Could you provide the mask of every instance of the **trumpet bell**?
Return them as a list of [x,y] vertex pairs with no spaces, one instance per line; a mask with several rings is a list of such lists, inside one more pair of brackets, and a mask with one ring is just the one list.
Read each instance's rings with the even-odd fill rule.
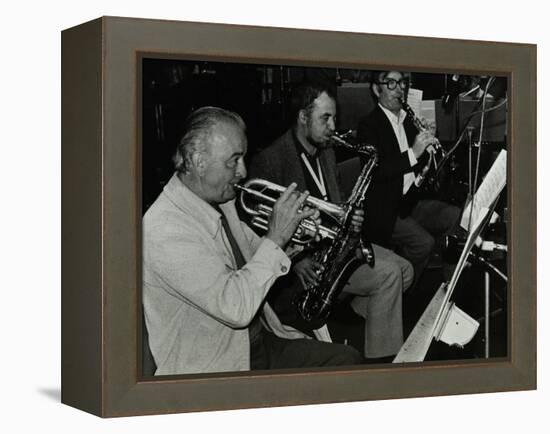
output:
[[[269,219],[273,210],[273,205],[287,188],[266,180],[260,179],[252,179],[241,185],[236,183],[235,188],[241,192],[240,197],[240,203],[241,207],[250,217],[252,225],[263,231],[267,231]],[[330,227],[318,224],[315,220],[307,218],[301,221],[292,239],[295,244],[305,245],[319,239],[334,239],[338,231]],[[305,206],[318,209],[320,213],[330,218],[334,221],[335,225],[339,225],[345,214],[345,210],[340,206],[311,196],[306,199]]]

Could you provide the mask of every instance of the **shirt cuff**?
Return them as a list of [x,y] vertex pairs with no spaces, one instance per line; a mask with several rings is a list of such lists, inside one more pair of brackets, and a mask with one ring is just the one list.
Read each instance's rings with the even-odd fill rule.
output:
[[262,253],[265,252],[268,256],[272,257],[273,261],[274,270],[277,275],[285,275],[289,272],[291,265],[291,261],[285,253],[278,245],[268,238],[264,237],[257,251],[258,252],[262,251]]

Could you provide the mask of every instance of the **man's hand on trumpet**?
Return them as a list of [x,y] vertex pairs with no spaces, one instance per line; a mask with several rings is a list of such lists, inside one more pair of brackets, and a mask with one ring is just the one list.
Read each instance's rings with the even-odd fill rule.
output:
[[274,203],[272,212],[269,219],[266,237],[270,239],[283,249],[295,233],[301,221],[307,218],[311,218],[315,220],[319,219],[319,211],[303,205],[309,195],[307,191],[300,193],[295,191],[297,184],[293,182],[281,195],[278,200]]

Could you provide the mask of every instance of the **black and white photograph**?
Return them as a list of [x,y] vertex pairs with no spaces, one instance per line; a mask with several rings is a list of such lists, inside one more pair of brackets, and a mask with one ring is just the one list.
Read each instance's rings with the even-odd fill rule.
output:
[[7,262],[4,308],[8,424],[32,432],[47,426],[60,431],[135,433],[174,430],[189,432],[339,432],[347,430],[430,432],[518,432],[544,419],[545,301],[545,204],[545,125],[544,17],[527,2],[506,6],[467,1],[455,5],[433,1],[369,3],[346,0],[330,4],[280,1],[272,3],[202,1],[180,4],[100,1],[66,8],[24,4],[6,20],[3,76],[8,150],[4,172],[8,259],[21,257],[21,266]]
[[102,417],[222,410],[525,390],[536,388],[536,213],[535,183],[536,45],[199,23],[103,16],[62,31],[62,365],[62,402]]
[[409,363],[481,362],[509,357],[508,233],[507,151],[509,132],[509,76],[443,69],[427,71],[396,66],[363,68],[253,62],[236,62],[213,58],[165,57],[145,52],[138,55],[138,102],[141,169],[142,261],[142,377],[173,375],[300,369],[328,371],[351,367],[366,369],[389,368]]

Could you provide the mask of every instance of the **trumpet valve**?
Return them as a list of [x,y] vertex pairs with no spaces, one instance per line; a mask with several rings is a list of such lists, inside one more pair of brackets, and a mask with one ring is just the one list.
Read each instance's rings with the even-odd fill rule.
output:
[[260,204],[257,204],[256,209],[260,215],[264,216],[269,217],[272,211],[272,208],[269,206],[262,203],[258,203]]

